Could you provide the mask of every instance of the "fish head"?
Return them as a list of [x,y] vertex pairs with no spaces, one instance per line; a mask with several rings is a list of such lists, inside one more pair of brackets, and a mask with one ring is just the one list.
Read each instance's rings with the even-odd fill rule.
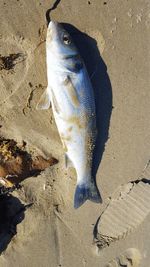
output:
[[55,54],[64,55],[78,54],[78,52],[76,46],[75,46],[71,37],[69,33],[63,28],[61,24],[57,22],[51,21],[48,26],[47,35],[47,44],[49,48],[55,52]]
[[69,33],[63,28],[61,24],[57,22],[51,21],[48,26],[46,42],[47,50],[48,54],[52,56],[50,57],[53,58],[55,63],[59,63],[59,65],[61,64],[65,68],[71,71],[77,70],[81,68],[83,64],[77,48],[76,47]]

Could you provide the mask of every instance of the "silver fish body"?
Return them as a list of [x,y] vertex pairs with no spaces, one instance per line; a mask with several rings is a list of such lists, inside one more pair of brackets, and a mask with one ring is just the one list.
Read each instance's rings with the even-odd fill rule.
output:
[[41,99],[37,107],[44,109],[48,108],[51,101],[54,116],[66,156],[66,165],[71,161],[77,173],[77,185],[74,200],[74,207],[77,208],[83,204],[88,199],[89,199],[95,202],[101,202],[101,198],[95,182],[92,177],[92,164],[93,152],[96,136],[96,125],[95,104],[92,86],[88,76],[86,68],[69,34],[62,27],[59,23],[50,21],[48,28],[46,43],[47,67],[48,86]]

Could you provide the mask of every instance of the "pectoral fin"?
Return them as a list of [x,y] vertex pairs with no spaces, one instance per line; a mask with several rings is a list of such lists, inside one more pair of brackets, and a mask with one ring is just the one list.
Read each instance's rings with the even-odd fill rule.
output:
[[64,84],[66,88],[66,90],[70,99],[71,99],[71,102],[74,107],[78,107],[80,103],[79,102],[77,91],[74,85],[73,84],[71,79],[70,76],[67,76],[67,77],[64,82]]
[[65,166],[67,170],[69,167],[73,167],[72,161],[70,160],[67,154],[65,154]]
[[36,107],[37,111],[38,110],[48,109],[50,107],[51,103],[49,91],[49,90],[48,86],[47,88],[41,96],[39,101]]
[[52,97],[52,101],[55,112],[60,115],[61,111],[60,107],[54,93],[52,89],[51,91]]

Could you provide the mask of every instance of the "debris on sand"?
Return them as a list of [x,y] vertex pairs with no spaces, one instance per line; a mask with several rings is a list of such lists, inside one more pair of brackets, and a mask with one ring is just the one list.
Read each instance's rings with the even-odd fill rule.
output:
[[25,60],[26,59],[26,55],[25,55],[22,53],[17,53],[15,54],[16,53],[5,56],[1,56],[0,54],[0,71],[5,70],[7,71],[12,70],[14,69],[15,65]]
[[22,145],[23,146],[18,146],[16,141],[9,139],[0,138],[0,182],[3,186],[10,187],[14,185],[31,176],[35,176],[48,167],[58,163],[58,160],[52,157],[48,159],[46,159],[40,155],[35,156],[30,153],[26,151],[26,145],[25,141]]

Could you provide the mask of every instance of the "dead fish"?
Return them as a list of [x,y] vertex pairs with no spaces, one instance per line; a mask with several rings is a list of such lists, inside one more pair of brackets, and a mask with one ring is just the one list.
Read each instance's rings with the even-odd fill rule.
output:
[[81,206],[87,199],[97,203],[101,202],[101,197],[94,180],[92,176],[92,163],[93,151],[95,143],[96,133],[96,125],[95,104],[92,86],[83,61],[68,32],[64,29],[60,23],[51,21],[48,26],[46,42],[47,68],[48,87],[41,97],[36,109],[48,109],[51,103],[55,120],[65,152],[66,158],[66,165],[68,166],[70,161],[77,172],[77,184],[74,199],[74,207],[77,208]]

